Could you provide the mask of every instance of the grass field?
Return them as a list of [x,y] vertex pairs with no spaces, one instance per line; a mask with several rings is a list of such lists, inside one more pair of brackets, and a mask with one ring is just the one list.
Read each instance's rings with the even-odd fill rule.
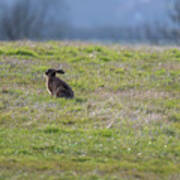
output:
[[[145,179],[163,179],[180,180],[180,49],[176,48],[143,46],[129,47],[117,45],[103,45],[75,42],[20,42],[0,42],[0,179],[52,179],[74,179],[95,180],[104,179],[108,180]],[[43,74],[48,68],[58,68],[60,64],[67,73],[60,77],[70,84],[75,93],[75,98],[71,100],[61,99],[50,97],[46,89]]]

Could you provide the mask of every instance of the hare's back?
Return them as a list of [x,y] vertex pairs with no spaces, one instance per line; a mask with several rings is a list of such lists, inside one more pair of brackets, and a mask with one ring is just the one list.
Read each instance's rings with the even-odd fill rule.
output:
[[70,97],[70,98],[74,97],[74,94],[70,86],[64,81],[58,78],[57,77],[56,82],[57,87],[55,87],[59,90],[58,95],[58,96],[62,96],[62,95],[66,97]]

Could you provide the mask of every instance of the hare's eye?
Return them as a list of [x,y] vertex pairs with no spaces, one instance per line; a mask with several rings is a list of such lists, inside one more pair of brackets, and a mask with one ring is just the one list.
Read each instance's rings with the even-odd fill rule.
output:
[[56,72],[52,72],[51,75],[54,76],[55,76]]

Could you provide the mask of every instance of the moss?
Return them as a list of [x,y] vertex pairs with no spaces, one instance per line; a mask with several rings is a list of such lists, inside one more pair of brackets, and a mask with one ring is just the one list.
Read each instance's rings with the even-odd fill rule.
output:
[[6,54],[11,56],[12,55],[17,56],[15,55],[20,56],[26,56],[31,57],[35,57],[38,55],[36,53],[30,50],[22,49],[19,49],[15,50],[8,50],[6,53]]

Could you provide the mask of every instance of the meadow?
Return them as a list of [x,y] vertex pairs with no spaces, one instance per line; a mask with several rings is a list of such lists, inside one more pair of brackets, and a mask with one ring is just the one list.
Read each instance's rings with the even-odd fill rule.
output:
[[[73,179],[96,180],[103,179],[107,180],[152,179],[175,180],[180,179],[180,47],[135,46],[107,45],[77,42],[42,42],[18,41],[16,42],[0,42],[0,179],[4,180],[9,179],[52,179]],[[67,82],[73,89],[75,93],[75,99],[67,99],[51,97],[46,90],[44,72],[49,68],[57,68],[61,65],[66,73],[58,76]]]

